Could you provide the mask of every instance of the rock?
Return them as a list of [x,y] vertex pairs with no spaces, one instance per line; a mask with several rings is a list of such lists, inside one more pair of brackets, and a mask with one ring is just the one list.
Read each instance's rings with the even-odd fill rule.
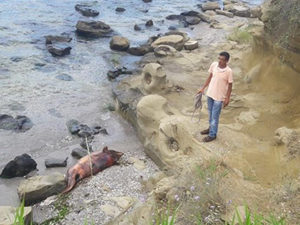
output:
[[82,139],[81,143],[80,141],[80,146],[84,149],[88,150],[88,148],[91,153],[92,150],[93,149],[91,144],[92,140],[93,139],[88,139],[87,141],[84,139]]
[[162,57],[171,56],[175,56],[177,52],[178,51],[174,48],[168,45],[160,45],[154,49],[154,53],[156,57]]
[[92,129],[86,125],[82,124],[81,125],[80,123],[79,128],[80,129],[77,134],[79,137],[83,137],[83,138],[92,136],[94,134]]
[[275,137],[274,137],[277,144],[281,145],[282,144],[287,145],[293,140],[294,140],[297,135],[297,133],[292,129],[290,129],[284,126],[285,127],[281,127],[277,129],[276,129],[275,133]]
[[114,70],[112,70],[108,71],[107,75],[109,79],[114,79],[118,77],[119,75],[124,74],[132,74],[132,71],[128,71],[126,67],[120,67],[122,68],[117,68]]
[[33,124],[31,120],[25,116],[18,116],[14,119],[12,116],[4,114],[0,114],[0,129],[8,130],[12,130],[22,132],[24,132],[32,128]]
[[88,153],[86,149],[76,148],[77,149],[73,149],[71,155],[76,158],[79,159],[87,155]]
[[59,80],[66,81],[74,81],[74,80],[70,75],[66,74],[61,74],[55,77],[55,78]]
[[129,160],[137,170],[142,170],[146,168],[146,166],[144,162],[134,157],[130,157]]
[[177,30],[176,26],[171,26],[167,29],[172,31]]
[[67,121],[66,125],[68,129],[71,134],[75,134],[79,132],[80,128],[79,123],[77,120],[72,119],[72,120]]
[[27,175],[31,171],[36,169],[37,163],[27,154],[22,154],[22,155],[15,157],[15,159],[10,161],[4,168],[0,176],[2,178],[10,178],[19,177]]
[[155,48],[160,45],[169,45],[175,48],[176,50],[181,51],[183,47],[184,42],[183,41],[183,37],[179,35],[170,35],[162,37],[159,38],[150,45],[154,48]]
[[184,45],[184,48],[187,50],[193,50],[198,48],[199,46],[198,45],[198,41],[192,40],[187,41]]
[[145,25],[146,26],[153,26],[153,21],[152,20],[148,20]]
[[188,12],[184,12],[179,15],[187,16],[196,17],[197,17],[199,13],[200,12],[192,11],[186,11]]
[[26,180],[22,181],[21,182],[18,188],[18,192],[20,200],[22,201],[24,197],[26,207],[27,206],[34,204],[46,199],[47,197],[61,193],[66,187],[66,185],[64,175],[57,172],[56,172],[46,176],[40,176],[32,177]]
[[128,51],[126,50],[130,47],[130,43],[128,39],[124,37],[119,36],[115,36],[111,39],[110,44],[110,48],[113,50],[124,51]]
[[59,45],[58,44],[54,45],[48,45],[47,48],[50,54],[51,52],[52,56],[62,56],[69,55],[72,48],[68,46],[63,45]]
[[250,17],[251,13],[250,15],[250,8],[245,6],[237,5],[233,7],[234,8],[228,11],[232,12],[235,16],[244,17]]
[[166,19],[171,20],[185,20],[185,16],[181,15],[177,15],[174,14],[167,16]]
[[170,31],[165,33],[166,36],[171,35],[179,35],[183,37],[183,41],[185,42],[189,40],[190,39],[187,33],[182,31],[176,30],[174,31]]
[[128,53],[132,55],[138,56],[142,56],[152,51],[154,51],[152,50],[154,49],[149,46],[142,46],[138,47],[132,47],[127,50]]
[[164,199],[165,199],[168,192],[173,186],[175,183],[175,181],[173,177],[167,177],[165,178],[164,178],[158,182],[154,190],[155,195],[159,200]]
[[99,12],[90,8],[89,7],[88,5],[80,4],[76,4],[75,7],[76,11],[78,11],[82,13],[82,15],[89,17],[94,17],[99,15]]
[[126,11],[126,9],[121,7],[118,7],[114,10],[117,12],[122,12]]
[[120,211],[117,207],[107,204],[105,205],[101,205],[100,208],[107,216],[110,216],[115,217],[119,215]]
[[134,29],[135,31],[139,31],[143,29],[139,26],[137,24],[136,26],[135,24]]
[[3,225],[14,225],[18,224],[27,225],[32,224],[32,208],[30,207],[24,207],[24,211],[22,216],[23,218],[24,223],[20,221],[16,218],[17,210],[20,208],[17,208],[9,206],[0,206],[0,224]]
[[45,159],[45,165],[47,168],[58,167],[65,167],[67,166],[67,162],[68,158],[64,159],[48,158],[50,159]]
[[251,8],[250,11],[250,17],[253,18],[260,18],[262,16],[262,12],[260,7],[253,7],[255,8]]
[[226,16],[230,18],[233,18],[234,16],[234,14],[233,13],[221,10],[216,10],[215,12],[220,15],[222,15]]
[[214,17],[217,13],[213,10],[209,10],[205,11],[205,14],[210,15],[208,16]]
[[88,37],[102,37],[106,36],[110,33],[112,32],[110,26],[100,21],[90,21],[92,22],[86,21],[78,21],[76,25],[77,33],[80,35]]
[[149,63],[143,68],[142,75],[142,82],[143,88],[148,94],[152,94],[160,92],[163,89],[165,89],[166,81],[166,74],[162,67],[159,64],[155,63]]
[[255,67],[251,68],[251,70],[246,74],[244,78],[244,82],[249,84],[250,83],[254,80],[258,78],[260,74],[261,66],[262,66],[261,64],[257,64]]
[[216,20],[214,18],[204,13],[199,13],[198,16],[202,21],[210,23],[214,22]]
[[196,17],[189,17],[191,18],[187,18],[186,23],[187,21],[188,25],[194,25],[198,24],[201,20],[200,18]]
[[152,2],[152,0],[143,0],[143,2],[148,3]]
[[224,0],[223,3],[223,5],[227,5],[232,4],[232,2],[228,0]]
[[123,197],[110,197],[106,199],[109,200],[113,200],[118,206],[119,207],[123,209],[127,209],[133,205],[135,201],[135,199],[129,196],[125,196]]
[[201,7],[204,12],[208,10],[212,10],[221,9],[218,3],[219,2],[206,2],[208,3],[203,3],[201,6]]
[[47,35],[46,37],[45,35],[46,40],[46,44],[52,44],[56,42],[71,42],[72,38],[65,36],[51,35]]
[[240,121],[247,124],[251,125],[255,124],[258,119],[260,115],[260,113],[254,110],[252,110],[245,112],[241,112],[239,116],[236,118]]

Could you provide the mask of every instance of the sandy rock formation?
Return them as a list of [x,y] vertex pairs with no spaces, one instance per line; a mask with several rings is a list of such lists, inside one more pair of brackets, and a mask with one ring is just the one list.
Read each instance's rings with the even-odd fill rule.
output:
[[156,47],[160,45],[169,45],[175,48],[176,50],[181,51],[183,49],[184,41],[183,37],[179,35],[170,35],[162,37],[159,38],[150,45],[155,48]]
[[212,10],[220,9],[220,7],[218,3],[219,2],[206,2],[208,3],[203,3],[201,6],[201,7],[203,11]]
[[184,44],[184,48],[187,50],[194,50],[198,48],[199,47],[198,42],[199,41],[194,40],[190,40],[188,41]]
[[154,49],[154,53],[156,57],[175,56],[178,52],[175,48],[171,47],[173,46],[165,45],[160,45],[158,46]]

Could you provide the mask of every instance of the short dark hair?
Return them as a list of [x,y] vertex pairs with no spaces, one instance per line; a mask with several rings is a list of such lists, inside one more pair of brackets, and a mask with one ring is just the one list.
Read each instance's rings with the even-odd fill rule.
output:
[[223,56],[224,56],[228,62],[229,58],[230,60],[230,54],[229,53],[224,51],[225,52],[222,52],[218,55]]

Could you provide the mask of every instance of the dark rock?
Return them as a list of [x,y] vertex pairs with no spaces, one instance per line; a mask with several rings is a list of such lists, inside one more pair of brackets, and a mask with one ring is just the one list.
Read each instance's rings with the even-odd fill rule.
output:
[[111,39],[110,43],[110,47],[112,50],[123,51],[127,51],[127,50],[130,46],[130,42],[127,38],[119,36],[115,36]]
[[21,156],[17,156],[15,159],[10,161],[4,168],[0,176],[2,178],[10,178],[19,177],[27,175],[31,171],[36,169],[37,163],[27,154],[22,154]]
[[22,131],[23,132],[28,130],[32,128],[33,124],[31,120],[25,116],[18,116],[14,119],[17,121],[18,125],[18,131]]
[[143,2],[148,3],[152,2],[152,0],[143,0]]
[[89,17],[94,17],[99,15],[99,12],[90,8],[89,7],[88,5],[80,4],[76,4],[75,7],[76,11],[78,11],[82,13],[82,15]]
[[198,24],[201,20],[200,18],[196,17],[189,17],[191,18],[187,18],[186,23],[187,21],[188,25],[194,25]]
[[69,55],[72,48],[68,46],[58,45],[48,45],[48,50],[52,55],[53,56],[62,56]]
[[77,134],[79,137],[88,137],[93,135],[93,132],[91,128],[86,125],[82,124],[80,124],[79,127],[80,130],[79,131]]
[[167,29],[172,30],[177,30],[177,27],[175,26],[169,26],[169,28]]
[[92,144],[91,146],[92,139],[87,139],[87,142],[85,139],[82,139],[81,143],[80,141],[80,145],[82,148],[87,150],[88,148],[91,152],[92,150]]
[[135,31],[139,31],[143,29],[139,26],[137,24],[136,26],[135,24],[134,29]]
[[145,25],[146,26],[153,26],[153,21],[152,20],[148,20]]
[[0,114],[0,129],[9,130],[19,131],[23,132],[28,130],[32,128],[33,124],[31,120],[25,116],[18,116],[14,119],[12,116],[3,114],[4,115]]
[[74,81],[74,80],[70,75],[66,74],[61,74],[57,76],[54,78],[64,81]]
[[116,68],[118,69],[108,71],[107,75],[109,79],[114,79],[118,77],[119,75],[124,74],[132,74],[132,71],[127,71],[127,68],[123,67],[121,68]]
[[101,134],[104,134],[108,135],[108,133],[106,129],[104,128],[103,127],[100,131]]
[[71,42],[72,38],[65,36],[49,35],[44,37],[46,38],[46,44],[52,44],[56,42]]
[[80,128],[79,123],[77,120],[71,119],[73,120],[69,120],[66,124],[66,125],[68,129],[71,134],[75,134],[79,132]]
[[142,46],[138,47],[132,47],[127,50],[128,53],[132,55],[138,56],[142,56],[152,51],[154,51],[152,50],[154,49],[149,46]]
[[110,32],[111,34],[112,30],[109,25],[106,24],[100,21],[90,21],[92,22],[86,21],[78,21],[76,25],[77,31],[78,34],[83,36],[90,37],[102,37],[107,36]]
[[180,19],[179,24],[183,27],[188,27],[189,25],[187,21],[181,20]]
[[146,13],[148,13],[149,10],[145,9],[146,10],[141,10],[141,12]]
[[188,16],[190,16],[195,17],[193,16],[198,16],[199,12],[193,11],[186,11],[188,12],[184,12],[179,15]]
[[76,148],[77,149],[73,149],[71,155],[74,157],[79,159],[87,155],[88,153],[86,149]]
[[47,168],[58,167],[65,167],[67,166],[67,162],[68,158],[64,159],[59,159],[49,158],[51,159],[46,159],[45,161],[45,165]]
[[19,62],[23,61],[24,58],[20,57],[11,57],[11,59],[10,57],[11,61],[15,62]]
[[160,37],[158,36],[153,36],[149,38],[147,42],[147,45],[150,45]]
[[126,11],[126,9],[121,7],[118,7],[114,10],[117,12],[122,12]]
[[177,15],[174,14],[167,16],[166,19],[171,20],[185,20],[185,16],[181,15]]

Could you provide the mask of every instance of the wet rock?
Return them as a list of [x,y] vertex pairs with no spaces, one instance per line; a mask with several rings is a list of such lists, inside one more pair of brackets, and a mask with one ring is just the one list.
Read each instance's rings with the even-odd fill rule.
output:
[[103,129],[99,130],[99,133],[108,135],[109,134],[105,128],[101,128]]
[[152,0],[143,0],[143,2],[148,3],[152,2]]
[[114,79],[118,77],[119,75],[124,74],[132,74],[132,71],[128,71],[126,67],[120,67],[122,68],[117,68],[114,70],[112,70],[108,71],[107,75],[109,79]]
[[20,62],[24,60],[24,58],[20,57],[11,57],[11,59],[10,57],[11,61],[16,62]]
[[60,173],[56,172],[46,176],[40,176],[32,177],[28,179],[21,182],[18,188],[18,192],[20,200],[25,200],[25,204],[26,206],[34,204],[40,202],[44,200],[50,196],[55,195],[60,193],[65,189],[66,185],[64,175]]
[[73,149],[71,155],[76,158],[79,159],[87,155],[88,153],[86,149],[76,148],[77,149]]
[[80,35],[87,37],[101,37],[108,36],[108,34],[112,32],[112,30],[109,25],[106,24],[100,21],[90,21],[92,22],[86,21],[78,21],[76,25],[77,33]]
[[159,46],[160,45],[167,45],[171,46],[176,49],[176,50],[181,51],[183,47],[184,41],[183,42],[183,37],[179,35],[170,35],[162,37],[159,38],[150,45],[154,48],[155,48]]
[[185,16],[181,15],[177,15],[174,14],[167,16],[166,19],[171,20],[185,20]]
[[160,45],[154,49],[154,53],[156,57],[162,57],[171,56],[175,56],[177,52],[178,51],[174,48],[168,45]]
[[208,3],[203,3],[201,6],[201,7],[204,12],[208,10],[212,10],[221,9],[218,3],[219,2],[206,2]]
[[111,39],[110,44],[110,48],[113,50],[123,51],[127,51],[127,50],[130,46],[130,42],[127,38],[119,36],[115,36]]
[[75,6],[75,10],[80,12],[83,15],[89,17],[94,17],[99,15],[99,12],[90,8],[89,7],[88,5],[80,4],[76,4]]
[[186,21],[188,25],[194,25],[198,24],[201,20],[200,18],[196,17],[189,17],[191,18],[187,18]]
[[117,12],[122,12],[126,11],[126,9],[121,7],[118,7],[114,10]]
[[132,47],[127,50],[128,53],[132,55],[138,56],[142,56],[148,53],[154,51],[152,50],[154,49],[149,46],[141,46],[137,47]]
[[149,13],[147,12],[150,10],[144,9],[142,10],[141,11],[141,12],[145,13]]
[[86,125],[82,124],[79,125],[79,130],[77,134],[79,137],[89,137],[93,135],[94,134],[92,129]]
[[75,134],[79,132],[80,128],[79,126],[79,122],[76,120],[72,119],[72,120],[67,121],[66,125],[68,129],[71,134]]
[[215,20],[213,17],[208,15],[204,13],[199,13],[198,16],[202,21],[210,23],[214,22]]
[[12,116],[4,114],[0,114],[0,129],[8,130],[12,130],[20,132],[24,132],[32,128],[33,124],[31,120],[25,116],[18,116],[14,119]]
[[55,44],[57,45],[48,45],[47,48],[50,54],[51,52],[52,56],[62,56],[69,55],[72,48],[68,46],[63,45],[59,45]]
[[72,38],[65,36],[51,35],[47,35],[46,37],[45,35],[46,41],[46,45],[48,44],[52,44],[56,42],[71,42]]
[[135,31],[139,31],[143,29],[139,26],[137,24],[136,26],[135,24],[134,29]]
[[177,27],[175,26],[169,26],[168,30],[177,30]]
[[233,13],[221,10],[216,10],[216,12],[217,14],[226,16],[230,18],[233,18],[234,16],[234,14]]
[[47,168],[58,167],[65,167],[67,166],[67,162],[68,158],[64,159],[48,158],[50,159],[45,159],[45,165]]
[[199,13],[200,12],[192,11],[186,11],[188,12],[184,12],[179,15],[187,16],[196,17],[197,17]]
[[22,155],[15,157],[15,159],[10,161],[4,168],[1,173],[0,177],[3,178],[11,178],[24,176],[36,169],[37,163],[27,154],[22,154]]
[[[17,219],[15,218],[17,214],[17,210],[20,208],[16,208],[11,206],[0,206],[0,224],[3,225],[10,225],[19,224]],[[30,207],[24,207],[24,212],[22,216],[23,218],[24,223],[21,224],[23,225],[27,225],[31,224],[32,220],[32,208]],[[17,223],[15,222],[16,220],[17,222]]]
[[74,80],[70,75],[66,74],[61,74],[55,77],[55,78],[59,80],[66,81],[74,81]]
[[84,149],[88,150],[88,148],[91,152],[92,150],[92,145],[91,144],[92,140],[90,137],[89,139],[85,140],[87,139],[82,139],[81,143],[80,141],[80,146]]
[[184,45],[184,49],[189,50],[193,50],[198,48],[199,46],[198,45],[198,41],[192,40],[187,41]]
[[145,25],[146,26],[153,26],[153,21],[152,20],[148,20]]

